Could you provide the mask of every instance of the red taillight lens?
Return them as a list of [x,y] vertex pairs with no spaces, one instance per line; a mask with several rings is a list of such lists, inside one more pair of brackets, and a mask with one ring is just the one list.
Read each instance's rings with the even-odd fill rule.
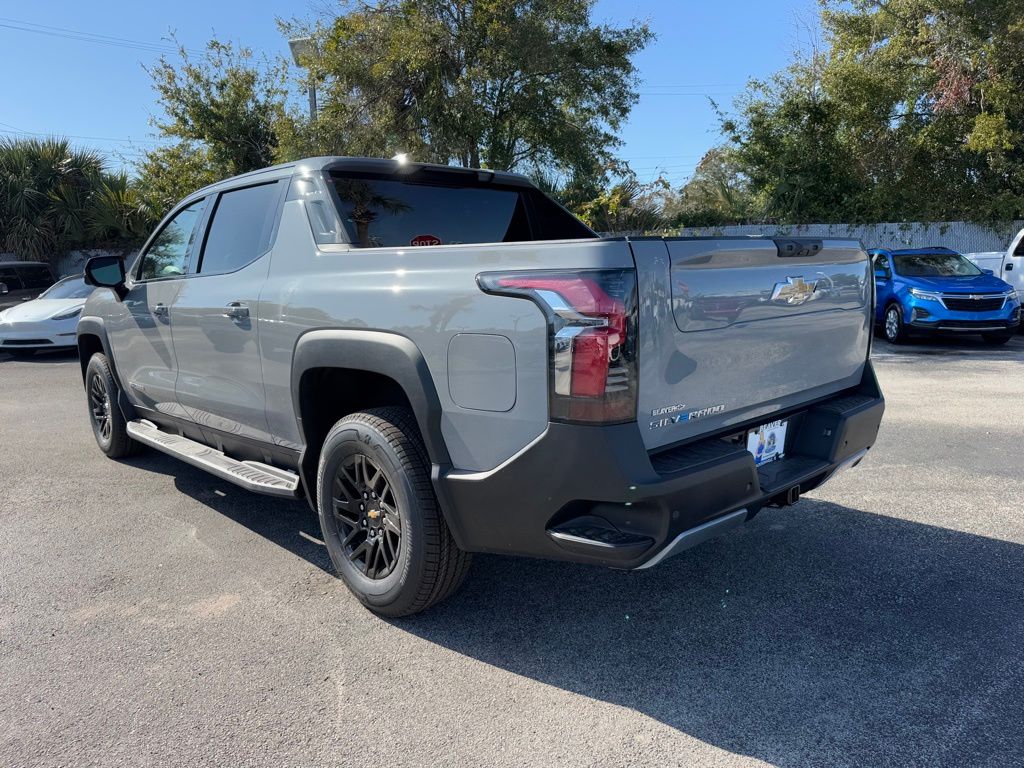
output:
[[549,321],[551,345],[551,416],[553,420],[595,422],[628,421],[636,417],[636,280],[634,270],[598,270],[600,271],[487,274],[479,276],[480,285],[486,292],[529,298],[541,307]]

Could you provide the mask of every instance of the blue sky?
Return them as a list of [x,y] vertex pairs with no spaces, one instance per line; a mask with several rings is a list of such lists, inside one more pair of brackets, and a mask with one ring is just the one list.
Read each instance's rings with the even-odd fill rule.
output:
[[[312,16],[316,9],[332,5],[328,0],[289,3],[278,0],[221,1],[179,0],[169,3],[45,0],[33,4],[1,0],[0,5],[0,131],[11,137],[18,132],[67,135],[79,144],[96,148],[110,155],[115,166],[125,166],[135,155],[156,144],[149,120],[156,108],[149,79],[141,66],[153,63],[159,54],[149,48],[132,47],[129,43],[141,41],[155,47],[166,46],[170,29],[187,48],[200,48],[213,34],[273,55],[287,55],[287,45],[275,26],[275,17]],[[717,122],[708,95],[727,108],[749,77],[765,77],[787,64],[793,51],[806,48],[816,15],[814,0],[725,0],[717,3],[664,0],[598,0],[594,19],[618,24],[636,18],[649,21],[659,38],[636,59],[642,79],[641,97],[621,135],[625,142],[622,153],[644,181],[663,173],[674,183],[685,181],[704,152],[718,141]],[[107,36],[107,44],[69,38],[63,30]]]

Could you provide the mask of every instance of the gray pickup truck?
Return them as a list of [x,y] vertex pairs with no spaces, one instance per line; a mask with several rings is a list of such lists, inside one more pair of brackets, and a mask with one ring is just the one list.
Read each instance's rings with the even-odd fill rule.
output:
[[320,157],[240,176],[197,191],[170,211],[129,269],[116,257],[93,258],[85,272],[96,289],[82,313],[77,338],[92,427],[101,450],[114,459],[152,446],[254,492],[307,499],[319,514],[325,545],[340,576],[365,606],[392,617],[420,611],[455,592],[467,573],[472,552],[515,554],[632,569],[644,568],[752,518],[764,507],[790,504],[838,471],[859,462],[876,438],[884,404],[870,362],[873,284],[867,256],[857,242],[797,239],[605,238],[597,235],[519,175],[396,161]]

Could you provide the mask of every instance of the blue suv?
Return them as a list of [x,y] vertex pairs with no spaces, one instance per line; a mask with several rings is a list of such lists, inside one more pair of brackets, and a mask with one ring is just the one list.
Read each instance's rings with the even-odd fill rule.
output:
[[943,332],[980,334],[985,342],[993,345],[1004,344],[1014,335],[1021,321],[1021,307],[1015,289],[988,270],[982,270],[962,255],[947,248],[934,247],[922,249],[893,250],[879,249],[870,251],[874,267],[876,291],[876,321],[888,341],[895,344],[904,343],[911,334]]

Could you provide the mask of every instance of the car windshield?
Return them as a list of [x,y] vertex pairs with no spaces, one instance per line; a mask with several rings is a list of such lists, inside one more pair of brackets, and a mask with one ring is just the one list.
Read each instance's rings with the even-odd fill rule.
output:
[[909,277],[970,277],[982,274],[981,270],[962,255],[954,253],[933,253],[931,254],[897,254],[893,256],[896,270],[898,274]]
[[86,285],[83,276],[76,276],[63,279],[52,286],[38,297],[42,299],[66,299],[87,298],[93,290],[92,286]]

